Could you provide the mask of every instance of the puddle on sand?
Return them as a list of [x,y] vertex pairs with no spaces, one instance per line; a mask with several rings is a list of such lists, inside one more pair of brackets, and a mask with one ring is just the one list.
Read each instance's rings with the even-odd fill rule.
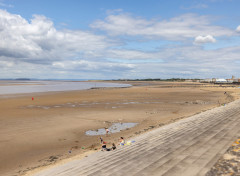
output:
[[[129,128],[135,127],[138,124],[136,123],[113,123],[112,126],[111,126],[107,129],[109,129],[109,134],[114,133],[121,132],[119,131],[125,130]],[[85,132],[87,133],[84,134],[92,136],[99,135],[104,135],[106,134],[106,130],[104,128],[100,128],[102,129],[99,129],[95,131],[91,130]]]

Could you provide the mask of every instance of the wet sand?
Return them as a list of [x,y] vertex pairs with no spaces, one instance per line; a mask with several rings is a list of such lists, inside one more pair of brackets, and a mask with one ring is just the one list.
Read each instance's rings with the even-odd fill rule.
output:
[[[194,83],[144,82],[133,82],[134,86],[129,88],[106,88],[76,91],[64,92],[38,93],[26,94],[19,96],[0,96],[0,157],[0,175],[22,175],[35,168],[43,168],[43,166],[51,165],[79,155],[83,157],[89,152],[99,150],[101,148],[99,136],[85,136],[86,130],[94,130],[105,127],[109,127],[114,122],[127,122],[139,123],[136,127],[117,133],[102,137],[109,143],[113,142],[117,143],[120,136],[127,138],[135,136],[168,123],[178,120],[217,106],[221,106],[226,103],[238,98],[240,92],[240,88]],[[131,82],[126,83],[131,84]]]

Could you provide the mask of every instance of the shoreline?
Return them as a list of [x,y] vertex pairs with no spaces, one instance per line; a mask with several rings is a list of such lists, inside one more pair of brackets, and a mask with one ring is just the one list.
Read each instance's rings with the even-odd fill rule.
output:
[[[19,125],[25,128],[20,129],[25,131],[25,133],[31,135],[28,139],[32,139],[31,144],[33,148],[32,153],[37,149],[43,151],[49,150],[45,155],[39,154],[35,157],[42,161],[38,163],[38,160],[30,158],[31,163],[36,163],[32,165],[25,164],[29,169],[22,167],[18,169],[20,175],[32,173],[31,169],[38,166],[41,171],[43,164],[50,164],[49,167],[60,162],[79,156],[85,157],[84,154],[87,151],[93,152],[100,149],[100,144],[99,137],[90,137],[83,134],[87,130],[96,129],[104,127],[114,122],[139,122],[138,126],[128,130],[123,131],[117,134],[112,134],[108,137],[104,137],[109,143],[118,141],[119,137],[123,136],[127,139],[151,130],[160,126],[165,125],[200,112],[208,110],[221,105],[220,100],[228,101],[223,93],[226,90],[237,98],[239,95],[239,90],[234,88],[210,87],[205,87],[201,85],[194,87],[181,83],[178,88],[178,83],[165,83],[167,84],[151,83],[154,85],[142,86],[133,86],[129,88],[93,89],[81,91],[74,91],[57,93],[53,93],[45,95],[40,95],[36,97],[36,101],[32,102],[29,96],[9,99],[5,99],[4,106],[9,108],[5,110],[4,114],[13,120],[19,118],[23,121]],[[71,107],[66,104],[70,102],[72,106],[79,104],[83,101],[89,101],[86,106]],[[57,156],[60,154],[64,154],[51,162],[48,161],[50,156]],[[25,108],[31,103],[35,103],[36,108]],[[33,140],[35,136],[39,136],[40,144]],[[25,146],[25,150],[29,150],[22,141],[18,141],[18,145],[20,144]],[[41,133],[48,135],[45,139],[37,134]],[[66,152],[73,146],[73,151],[70,155]],[[42,109],[37,107],[40,106],[49,106],[49,109]],[[44,130],[38,127],[40,124],[45,125]],[[53,109],[57,104],[61,104],[61,107]],[[3,103],[3,99],[0,99],[0,103]],[[31,129],[27,132],[26,127]],[[7,111],[12,109],[12,113]],[[53,125],[58,121],[58,125]],[[11,126],[12,129],[18,127]],[[80,149],[83,145],[85,149]],[[2,119],[3,122],[8,119]],[[15,136],[19,134],[13,133]],[[8,147],[12,145],[10,142]],[[19,138],[23,137],[20,135]],[[78,124],[80,122],[83,124]]]
[[[5,83],[1,80],[0,83],[0,96],[8,96],[12,95],[12,96],[16,95],[27,94],[47,93],[52,92],[63,92],[72,91],[87,90],[91,89],[108,88],[119,88],[130,87],[133,85],[120,83],[115,83],[103,81],[98,81],[93,82],[89,81],[80,81],[76,82],[72,81],[37,81],[30,81],[18,82],[22,84],[11,84],[11,81],[4,81],[8,83],[3,84]],[[35,83],[31,85],[31,82]]]

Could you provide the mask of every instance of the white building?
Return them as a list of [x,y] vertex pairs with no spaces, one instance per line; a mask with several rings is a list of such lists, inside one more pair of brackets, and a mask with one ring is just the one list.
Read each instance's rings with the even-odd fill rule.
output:
[[216,83],[227,83],[227,80],[222,78],[218,79],[216,79]]

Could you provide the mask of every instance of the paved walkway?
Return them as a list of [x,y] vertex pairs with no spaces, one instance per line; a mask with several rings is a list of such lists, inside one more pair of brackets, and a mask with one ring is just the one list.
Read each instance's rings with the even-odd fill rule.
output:
[[223,154],[240,133],[240,101],[238,100],[225,106],[219,107],[193,116],[148,132],[133,139],[137,142],[129,146],[123,146],[115,151],[107,152],[97,152],[81,160],[76,160],[60,166],[43,171],[34,175],[35,176],[120,176],[158,176],[162,175],[169,176],[186,176],[205,175],[206,173]]

